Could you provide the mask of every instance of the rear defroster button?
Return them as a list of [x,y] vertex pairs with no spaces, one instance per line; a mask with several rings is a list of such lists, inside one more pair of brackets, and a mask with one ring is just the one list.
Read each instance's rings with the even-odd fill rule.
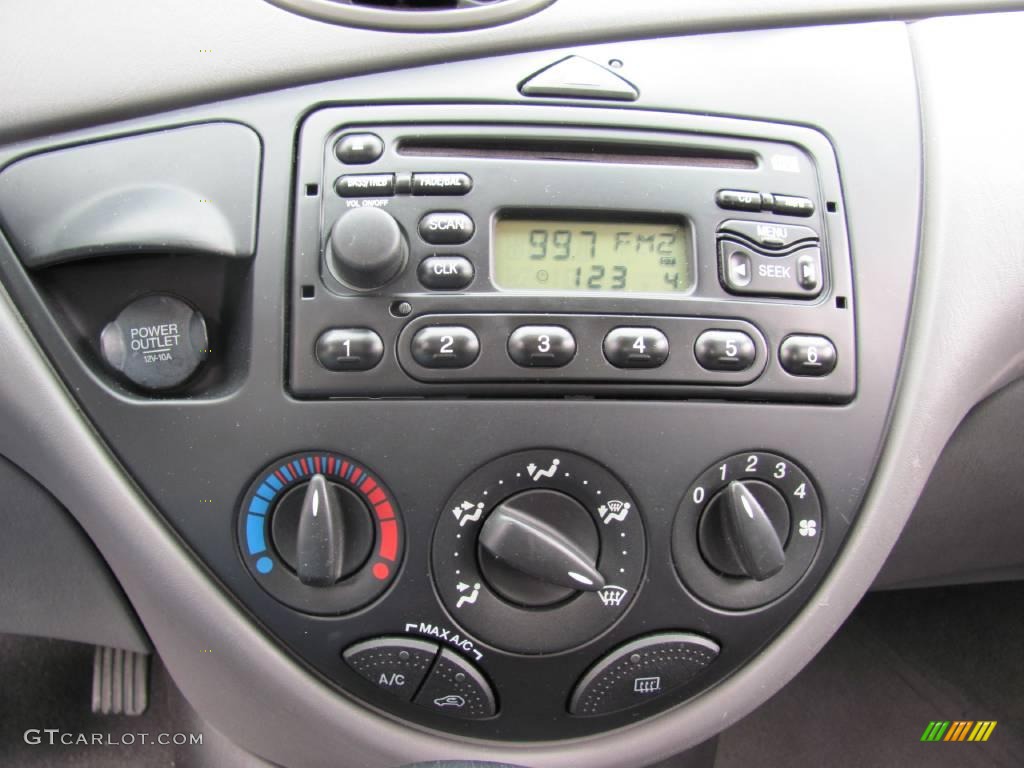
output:
[[587,672],[578,684],[569,703],[570,714],[581,716],[602,715],[622,710],[648,702],[690,681],[717,657],[720,649],[716,642],[696,634],[679,632],[652,635],[638,639],[612,651]]

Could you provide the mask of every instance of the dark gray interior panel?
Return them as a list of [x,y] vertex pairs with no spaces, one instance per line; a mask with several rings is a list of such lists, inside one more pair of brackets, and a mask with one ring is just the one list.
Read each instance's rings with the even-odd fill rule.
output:
[[[551,51],[482,63],[455,64],[271,94],[118,126],[120,133],[228,115],[260,133],[265,153],[259,243],[251,277],[254,305],[250,367],[241,386],[220,398],[151,400],[113,389],[90,371],[8,250],[3,259],[6,282],[44,348],[111,449],[164,516],[155,515],[85,426],[26,339],[15,331],[0,336],[10,353],[26,360],[19,382],[4,382],[14,425],[33,423],[39,450],[21,447],[26,467],[66,461],[69,473],[52,481],[55,494],[68,500],[119,575],[162,655],[189,698],[217,727],[262,756],[289,764],[328,765],[341,750],[354,762],[382,766],[458,753],[537,766],[614,765],[656,761],[700,742],[746,712],[792,676],[854,606],[903,523],[889,504],[881,534],[866,544],[855,534],[834,564],[871,477],[889,416],[914,277],[920,180],[918,107],[904,25],[878,24],[632,43],[577,51],[596,61],[622,56],[642,94],[635,107],[813,126],[830,137],[843,181],[844,203],[834,214],[847,220],[856,295],[874,309],[857,317],[858,359],[872,359],[859,373],[855,401],[843,406],[743,403],[556,400],[296,401],[285,394],[288,222],[295,134],[310,105],[420,100],[524,103],[516,88],[523,76],[574,51]],[[430,730],[409,729],[382,711],[388,707],[360,688],[369,709],[322,682],[343,678],[337,644],[355,633],[401,633],[411,617],[434,624],[450,620],[433,597],[426,545],[439,509],[462,477],[495,455],[530,448],[582,449],[621,478],[635,499],[658,551],[649,555],[647,577],[664,589],[643,589],[631,611],[653,629],[696,630],[729,637],[713,690],[683,689],[673,711],[568,745],[546,742],[524,746],[481,741],[495,730],[428,719]],[[281,609],[244,568],[233,533],[240,494],[273,457],[307,449],[349,451],[386,479],[410,528],[410,549],[394,587],[357,625],[343,617],[320,620]],[[728,614],[708,608],[686,593],[672,567],[667,535],[688,483],[721,457],[760,448],[797,459],[820,490],[826,535],[808,577],[767,610]],[[553,691],[637,631],[623,622],[571,657],[534,660]],[[484,670],[500,681],[515,681],[517,658],[486,647]],[[831,65],[807,71],[805,88],[792,89],[787,76],[793,51]],[[220,587],[227,585],[279,640],[263,635]],[[32,420],[22,408],[29,390],[48,407]],[[681,95],[672,71],[704,71]],[[524,690],[505,682],[504,701],[525,708]],[[196,653],[196,637],[226,651],[212,660]],[[404,616],[402,600],[411,598],[424,615]],[[69,143],[99,137],[82,131],[61,138]],[[870,504],[864,512],[877,528],[880,512]],[[285,646],[301,652],[310,665],[298,665]],[[68,460],[70,450],[87,457],[87,467]],[[451,741],[439,729],[479,738]],[[542,733],[527,720],[518,736]],[[887,127],[887,141],[874,138],[879,124]],[[7,155],[43,148],[22,144]],[[577,734],[594,733],[589,725],[573,725]],[[738,667],[757,652],[759,662]]]
[[0,632],[58,638],[146,653],[151,650],[150,644],[122,590],[93,544],[68,512],[40,485],[7,459],[0,457],[0,526],[4,532],[0,539]]
[[210,123],[130,136],[52,151],[19,160],[0,172],[0,225],[12,240],[23,263],[30,268],[110,253],[182,252],[229,257],[251,257],[255,248],[261,146],[257,135],[245,126],[227,123]]

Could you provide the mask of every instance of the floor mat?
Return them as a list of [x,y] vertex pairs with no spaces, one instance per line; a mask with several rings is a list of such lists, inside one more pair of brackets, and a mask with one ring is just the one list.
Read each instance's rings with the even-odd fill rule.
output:
[[[149,708],[139,717],[93,715],[90,711],[93,646],[56,640],[0,635],[0,766],[22,768],[171,768],[192,764],[192,753],[203,746],[143,743],[141,734],[147,734],[146,740],[156,742],[160,733],[169,734],[185,733],[187,739],[195,726],[196,718],[159,663],[152,669]],[[80,734],[89,742],[99,738],[100,744],[82,744]],[[54,744],[46,729],[58,729],[52,736]]]
[[[1009,583],[869,594],[836,636],[791,684],[754,713],[721,735],[715,768],[751,768],[755,766],[827,766],[834,768],[873,766],[960,768],[1024,766],[1024,583]],[[998,722],[986,743],[920,742],[929,721],[993,720]]]

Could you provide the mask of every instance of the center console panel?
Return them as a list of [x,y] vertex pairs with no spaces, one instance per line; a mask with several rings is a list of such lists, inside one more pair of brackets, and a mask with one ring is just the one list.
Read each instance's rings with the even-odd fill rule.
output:
[[[259,136],[246,168],[258,184],[224,210],[255,226],[254,247],[226,254],[185,239],[165,251],[147,242],[90,246],[90,257],[60,263],[11,236],[22,231],[5,207],[0,262],[5,284],[83,412],[204,573],[230,595],[249,629],[272,639],[293,679],[261,677],[255,643],[218,644],[213,651],[247,661],[239,684],[299,729],[308,727],[302,689],[320,681],[317,709],[332,720],[317,737],[370,743],[380,732],[470,748],[597,737],[628,725],[653,728],[719,694],[806,608],[845,543],[874,469],[894,390],[913,278],[920,181],[915,92],[900,33],[837,28],[799,48],[803,57],[857,50],[829,71],[808,70],[808,88],[819,92],[854,70],[837,102],[796,98],[784,64],[798,32],[719,39],[714,66],[685,40],[649,41],[578,53],[593,61],[624,60],[638,100],[607,105],[520,93],[520,82],[567,55],[550,51],[505,58],[499,66],[468,62],[292,89],[66,135],[59,145],[32,141],[0,152],[0,188],[16,200],[53,182],[30,178],[31,160],[102,143],[105,154],[130,137],[231,121]],[[126,534],[120,537],[162,605],[174,605],[184,578]],[[156,375],[186,337],[153,312],[153,295],[206,325],[179,374]],[[227,200],[200,185],[175,198],[198,217]],[[110,337],[139,341],[141,360],[116,370]],[[682,95],[665,71],[697,71],[708,72]],[[765,62],[759,86],[737,94],[750,60]],[[204,674],[223,683],[227,666],[204,654]],[[890,132],[882,144],[858,120],[868,114]],[[344,726],[364,718],[378,726],[359,734]]]

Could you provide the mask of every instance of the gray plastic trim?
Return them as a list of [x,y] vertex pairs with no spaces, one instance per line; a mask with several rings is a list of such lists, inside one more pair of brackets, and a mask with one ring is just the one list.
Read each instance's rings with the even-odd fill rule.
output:
[[0,632],[62,639],[104,646],[146,654],[152,647],[122,590],[93,544],[68,512],[35,480],[4,457],[0,456],[0,569]]
[[481,2],[477,0],[461,0],[460,7],[448,10],[401,8],[392,10],[354,5],[348,0],[267,0],[285,9],[319,20],[337,24],[373,29],[412,32],[426,32],[481,28],[510,22],[535,12],[551,4],[555,0],[493,0]]
[[19,160],[0,172],[0,223],[11,238],[24,264],[31,268],[108,253],[191,252],[232,257],[248,257],[254,254],[261,151],[259,137],[250,129],[239,124],[215,123],[165,130],[52,151]]
[[[689,35],[717,31],[924,17],[948,13],[1022,8],[1022,0],[759,0],[642,0],[560,0],[537,13],[509,24],[480,30],[408,35],[325,24],[258,0],[178,0],[155,16],[151,5],[133,0],[104,0],[101,9],[90,3],[7,0],[0,5],[0,71],[17,74],[0,79],[0,140],[4,142],[246,94],[329,80],[355,74],[506,53],[605,41]],[[702,70],[679,73],[680,83],[689,86]],[[797,89],[802,68],[812,64],[803,60],[792,68]],[[74,51],[73,76],[69,76],[65,52]],[[758,66],[750,66],[751,75],[756,78]],[[558,59],[538,62],[537,69]],[[715,66],[713,57],[703,67]]]

